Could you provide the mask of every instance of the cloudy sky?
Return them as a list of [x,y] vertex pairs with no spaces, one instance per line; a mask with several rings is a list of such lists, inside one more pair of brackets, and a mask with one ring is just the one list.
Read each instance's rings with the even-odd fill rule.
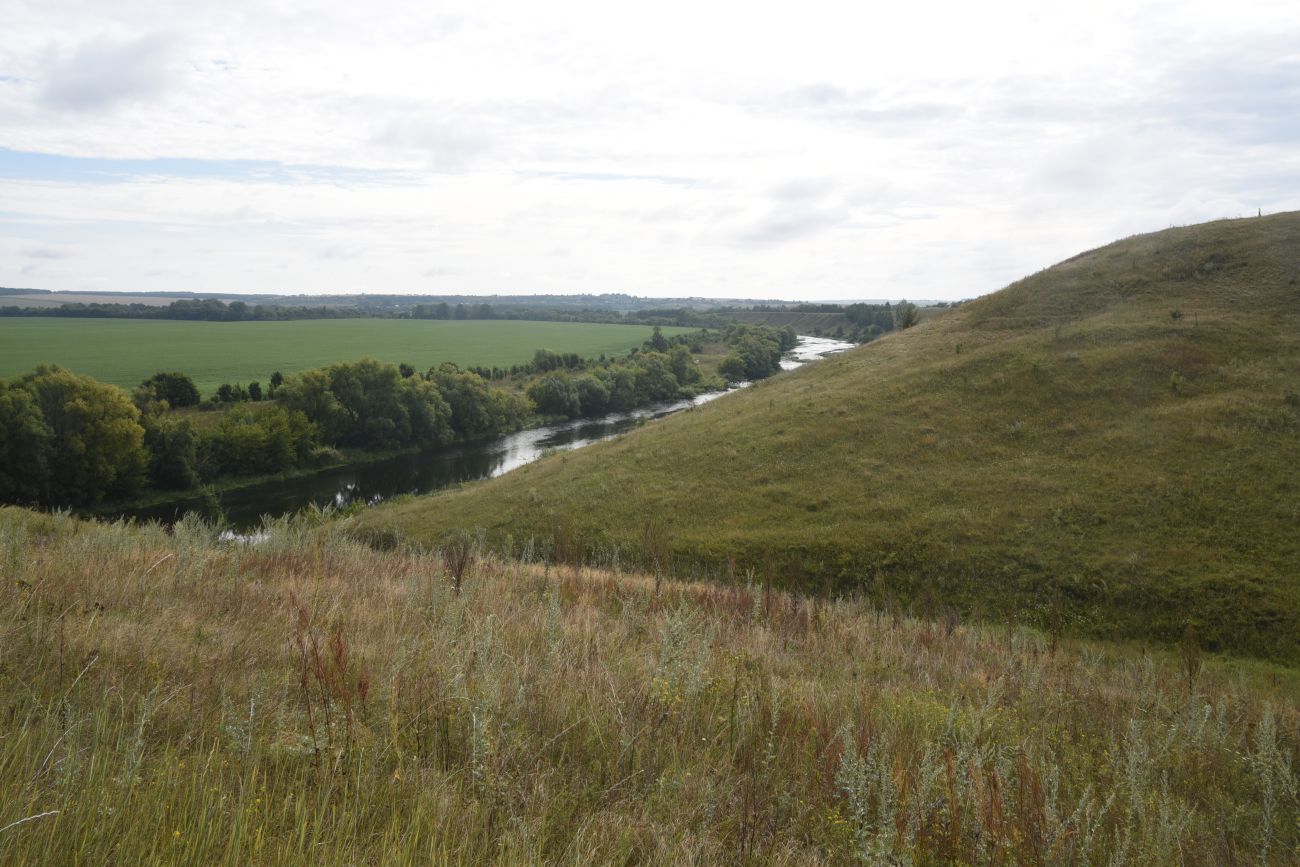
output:
[[583,292],[823,299],[972,297],[1101,242],[1174,224],[1300,208],[1300,4],[1284,2],[977,3],[761,2],[381,2],[6,0],[0,54],[0,285],[54,289],[288,292],[566,293]]

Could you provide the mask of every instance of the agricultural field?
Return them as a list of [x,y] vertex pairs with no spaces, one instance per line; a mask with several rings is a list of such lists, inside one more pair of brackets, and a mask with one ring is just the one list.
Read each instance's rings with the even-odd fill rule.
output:
[[[453,321],[364,319],[237,322],[71,319],[32,318],[0,319],[0,379],[16,376],[42,363],[53,363],[129,389],[161,369],[188,372],[206,398],[223,382],[266,381],[275,369],[285,373],[371,356],[392,363],[408,362],[420,370],[448,361],[467,366],[508,366],[530,360],[538,348],[590,357],[624,354],[652,335],[651,326],[490,320]],[[690,329],[664,328],[666,336]]]

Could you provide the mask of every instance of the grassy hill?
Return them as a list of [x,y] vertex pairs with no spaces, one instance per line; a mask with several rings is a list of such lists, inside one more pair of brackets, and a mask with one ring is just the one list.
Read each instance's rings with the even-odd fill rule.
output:
[[462,530],[481,530],[498,544],[549,540],[559,554],[671,561],[676,569],[704,568],[784,586],[862,592],[886,603],[1032,622],[1051,631],[1174,641],[1187,635],[1211,648],[1300,661],[1300,215],[1295,213],[1172,229],[1127,239],[1080,255],[915,327],[612,441],[548,459],[487,483],[379,508],[354,520],[360,532],[436,545]]
[[374,552],[311,515],[276,523],[258,545],[221,543],[214,529],[189,519],[172,528],[97,524],[0,507],[0,864],[322,865],[439,864],[731,864],[1284,865],[1300,857],[1295,761],[1300,744],[1300,674],[1255,661],[1205,659],[1067,641],[1055,648],[1030,630],[919,621],[851,601],[829,601],[708,584],[658,583],[651,577],[496,559],[443,560],[425,552]]

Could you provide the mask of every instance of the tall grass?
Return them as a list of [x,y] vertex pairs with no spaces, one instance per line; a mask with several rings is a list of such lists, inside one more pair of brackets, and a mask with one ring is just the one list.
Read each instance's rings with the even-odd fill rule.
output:
[[849,600],[810,600],[752,586],[686,583],[584,568],[411,552],[375,552],[341,536],[320,515],[276,522],[257,546],[223,543],[202,523],[184,522],[172,530],[94,524],[0,509],[0,691],[0,863],[484,863],[1285,864],[1300,859],[1296,765],[1300,742],[1300,680],[1294,671],[1206,656],[1192,678],[1178,655],[1048,639],[1033,631],[918,620]]

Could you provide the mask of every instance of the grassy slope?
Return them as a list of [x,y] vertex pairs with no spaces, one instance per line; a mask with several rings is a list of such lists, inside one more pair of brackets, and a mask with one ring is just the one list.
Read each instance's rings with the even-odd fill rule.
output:
[[212,530],[187,521],[173,530],[89,524],[7,508],[0,515],[0,864],[756,864],[1281,865],[1300,857],[1295,766],[1300,739],[1297,672],[1211,658],[1191,681],[1178,658],[1067,641],[1054,651],[1031,631],[915,621],[850,602],[816,603],[711,584],[664,584],[642,577],[490,560],[470,563],[458,595],[436,555],[377,553],[305,518],[278,524],[259,546],[219,544]]
[[[272,371],[291,372],[368,355],[393,363],[408,362],[422,370],[448,360],[464,366],[505,366],[530,360],[538,348],[587,356],[622,355],[652,334],[649,326],[513,321],[431,321],[360,319],[230,323],[136,320],[5,318],[0,319],[0,378],[16,376],[44,362],[55,363],[129,389],[159,370],[188,371],[206,397],[224,382],[267,381]],[[665,328],[666,335],[688,329]]]
[[925,605],[947,605],[1101,635],[1177,640],[1189,624],[1209,647],[1300,660],[1300,433],[1300,214],[1178,228],[1129,239],[1086,253],[916,327],[605,444],[546,460],[481,485],[381,508],[357,519],[364,530],[435,543],[457,528],[485,528],[493,538],[555,535],[636,553],[651,527],[663,523],[668,547],[681,561],[776,565],[777,582],[847,587]]

